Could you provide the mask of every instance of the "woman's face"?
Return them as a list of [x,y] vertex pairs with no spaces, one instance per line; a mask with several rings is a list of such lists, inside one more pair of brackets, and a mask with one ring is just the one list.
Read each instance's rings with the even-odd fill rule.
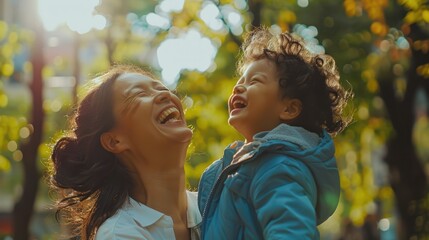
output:
[[189,143],[192,136],[192,131],[187,127],[180,99],[175,95],[159,81],[155,80],[148,76],[138,73],[125,73],[118,77],[113,86],[114,114],[116,122],[114,129],[120,134],[126,138],[126,141],[130,147],[144,148],[165,143],[179,142],[184,143]]

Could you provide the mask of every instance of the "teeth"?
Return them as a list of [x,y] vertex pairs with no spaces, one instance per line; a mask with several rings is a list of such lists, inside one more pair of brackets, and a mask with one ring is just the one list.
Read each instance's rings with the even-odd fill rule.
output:
[[233,104],[234,108],[242,108],[246,106],[246,103],[244,101],[240,100],[235,100]]
[[160,123],[164,123],[169,115],[173,113],[174,113],[173,117],[170,119],[178,119],[180,115],[179,110],[175,107],[170,107],[161,113],[158,119],[159,124]]

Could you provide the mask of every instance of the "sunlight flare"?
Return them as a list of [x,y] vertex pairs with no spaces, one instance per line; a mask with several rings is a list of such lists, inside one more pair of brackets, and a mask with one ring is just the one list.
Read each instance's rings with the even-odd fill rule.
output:
[[73,31],[75,31],[81,34],[88,32],[92,29],[102,29],[106,26],[107,22],[104,16],[100,15],[94,14],[94,8],[99,4],[99,0],[39,0],[38,9],[43,25],[47,31],[53,31],[61,25],[65,24]]

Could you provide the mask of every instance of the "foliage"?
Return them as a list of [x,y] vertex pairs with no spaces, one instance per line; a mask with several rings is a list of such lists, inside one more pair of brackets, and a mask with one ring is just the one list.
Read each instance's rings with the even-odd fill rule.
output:
[[0,195],[2,195],[2,208],[13,199],[14,195],[19,189],[19,182],[22,173],[13,171],[23,158],[23,154],[19,147],[21,143],[27,141],[32,130],[32,126],[28,124],[26,117],[23,113],[28,112],[28,103],[21,101],[28,97],[28,93],[17,87],[15,82],[18,78],[16,71],[17,68],[14,63],[14,58],[25,52],[25,45],[30,39],[30,35],[26,32],[20,29],[10,25],[3,21],[0,21],[0,190]]
[[[188,123],[195,131],[189,152],[186,171],[190,188],[196,189],[201,174],[208,165],[221,156],[224,148],[233,141],[242,138],[227,122],[227,99],[237,79],[235,65],[242,33],[250,28],[250,24],[259,16],[260,23],[271,27],[273,31],[292,31],[301,36],[307,41],[321,47],[336,60],[343,83],[355,93],[355,97],[348,111],[355,119],[349,127],[336,138],[337,156],[341,177],[342,197],[340,205],[334,216],[320,228],[339,234],[339,220],[348,219],[353,225],[362,226],[371,214],[377,214],[379,218],[392,218],[394,214],[394,195],[387,178],[388,173],[382,159],[385,152],[385,142],[394,134],[383,100],[379,95],[380,87],[380,74],[393,74],[392,82],[399,97],[403,95],[407,86],[405,74],[409,67],[410,46],[422,51],[429,51],[429,40],[421,39],[408,45],[407,35],[412,24],[417,24],[427,31],[429,22],[429,10],[424,0],[372,1],[344,0],[342,6],[337,0],[309,1],[307,6],[297,4],[307,1],[277,0],[254,1],[234,0],[208,1],[184,1],[183,9],[179,11],[162,12],[158,1],[144,1],[132,0],[120,1],[106,0],[96,9],[108,19],[108,27],[103,30],[93,31],[79,37],[81,51],[94,51],[91,61],[82,64],[81,75],[88,79],[105,70],[109,64],[117,62],[128,62],[150,67],[157,72],[162,72],[156,58],[156,50],[165,40],[178,37],[194,28],[213,42],[217,49],[217,54],[211,67],[205,72],[182,70],[177,88],[183,99]],[[23,50],[23,39],[28,39],[28,33],[21,33],[0,20],[0,136],[0,176],[14,167],[12,159],[19,160],[19,142],[26,140],[18,133],[32,130],[24,116],[28,111],[28,101],[12,100],[4,91],[4,85],[14,72],[13,55]],[[47,114],[44,143],[40,149],[40,160],[48,160],[51,144],[67,125],[66,117],[72,109],[70,88],[51,88],[44,105]],[[427,116],[417,120],[414,138],[419,152],[423,159],[428,159],[427,143],[428,129]],[[70,56],[57,56],[56,60],[45,67],[44,72],[47,79],[54,76],[72,74]],[[220,11],[217,18],[222,24],[221,29],[213,29],[200,16],[200,10],[210,3]],[[149,13],[156,13],[169,20],[169,25],[163,28],[150,25],[145,18]],[[233,24],[228,17],[231,12],[238,13],[242,22],[239,26]],[[429,77],[429,68],[427,64],[419,66],[418,71],[421,76]],[[39,195],[46,199],[48,191],[45,187]],[[315,29],[316,33],[306,39],[306,34]],[[57,31],[68,32],[66,28]],[[428,102],[423,96],[422,102]]]
[[[11,94],[16,94],[25,99],[27,92],[21,92],[17,89],[12,87],[7,90],[11,92],[5,92],[5,85],[14,84],[9,82],[15,80],[14,57],[18,54],[22,53],[25,41],[28,41],[29,37],[27,33],[7,24],[6,22],[0,21],[0,174],[4,172],[8,173],[11,169],[12,159],[15,161],[20,161],[22,157],[22,154],[19,149],[19,144],[21,140],[25,140],[28,136],[32,126],[26,126],[27,121],[25,115],[23,115],[28,109],[28,105],[27,105],[21,101],[17,101],[17,98],[11,98]],[[11,186],[5,186],[6,188]]]

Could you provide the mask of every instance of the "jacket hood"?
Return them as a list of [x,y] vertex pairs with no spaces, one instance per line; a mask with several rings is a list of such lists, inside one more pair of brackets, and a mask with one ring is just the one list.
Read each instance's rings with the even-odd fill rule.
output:
[[322,223],[333,214],[338,204],[340,192],[339,176],[335,156],[334,157],[335,149],[333,141],[330,135],[325,131],[320,135],[308,131],[301,127],[296,127],[285,124],[281,124],[270,131],[257,133],[254,137],[254,141],[243,146],[236,154],[233,161],[235,163],[249,159],[245,155],[249,155],[249,151],[253,152],[274,151],[279,151],[284,154],[304,163],[310,170],[314,178],[317,188],[317,201],[316,206],[317,224]]

